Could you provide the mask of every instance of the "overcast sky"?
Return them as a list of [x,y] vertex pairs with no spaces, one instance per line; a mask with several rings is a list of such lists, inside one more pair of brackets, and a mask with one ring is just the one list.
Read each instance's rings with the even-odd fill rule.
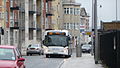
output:
[[[116,20],[116,0],[97,0],[98,12],[98,21],[102,20],[103,21],[108,22],[106,21],[111,21]],[[90,16],[92,16],[92,0],[76,0],[77,3],[81,3],[81,7],[84,7],[86,9],[87,13],[89,13]],[[118,10],[117,13],[118,11],[117,15],[119,22],[120,20],[120,0],[117,0],[117,5],[118,3],[117,10]],[[102,5],[101,9],[100,6],[100,5]],[[91,18],[90,17],[90,19],[91,19]],[[90,21],[91,23],[91,20]]]

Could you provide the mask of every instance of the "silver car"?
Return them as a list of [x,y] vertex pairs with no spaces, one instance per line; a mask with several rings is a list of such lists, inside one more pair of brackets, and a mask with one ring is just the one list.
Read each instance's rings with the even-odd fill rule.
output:
[[27,48],[27,56],[30,55],[34,54],[38,54],[41,55],[42,53],[42,48],[40,44],[30,44]]
[[85,53],[85,52],[90,53],[92,48],[93,47],[89,44],[83,44],[82,47],[82,52]]

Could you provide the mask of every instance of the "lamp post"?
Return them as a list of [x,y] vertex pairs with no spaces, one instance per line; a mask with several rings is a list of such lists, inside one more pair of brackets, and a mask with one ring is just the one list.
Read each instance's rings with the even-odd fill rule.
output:
[[[92,0],[92,32],[94,28],[94,0]],[[92,39],[91,37],[92,43],[92,48],[91,55],[93,55],[94,51],[93,52],[94,47],[93,49],[94,41],[94,36],[93,38],[94,31],[92,34]]]
[[117,20],[117,0],[116,1],[116,22]]
[[97,23],[97,0],[94,0],[94,28],[95,40],[94,39],[95,43],[95,56],[94,54],[95,60],[95,64],[99,63],[98,62],[98,36]]

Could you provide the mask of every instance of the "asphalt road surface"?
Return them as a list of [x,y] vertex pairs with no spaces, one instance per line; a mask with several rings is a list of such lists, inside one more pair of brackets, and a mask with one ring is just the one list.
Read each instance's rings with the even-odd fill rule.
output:
[[47,59],[44,55],[38,56],[40,55],[34,55],[32,56],[24,56],[25,60],[26,58],[25,62],[26,68],[61,68],[59,67],[63,64],[61,63],[64,63],[65,60],[69,58],[56,57],[48,58]]

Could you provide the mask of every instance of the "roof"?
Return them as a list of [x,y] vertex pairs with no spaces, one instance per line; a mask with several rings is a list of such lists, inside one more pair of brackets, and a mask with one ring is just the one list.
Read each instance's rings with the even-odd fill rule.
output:
[[7,45],[0,45],[0,48],[17,48],[15,46]]

